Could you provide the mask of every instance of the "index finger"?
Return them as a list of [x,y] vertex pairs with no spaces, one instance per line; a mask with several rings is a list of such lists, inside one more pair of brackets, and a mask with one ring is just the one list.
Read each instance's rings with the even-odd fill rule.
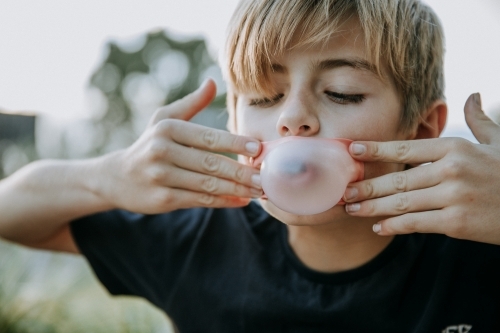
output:
[[150,121],[150,125],[154,125],[163,119],[174,119],[189,120],[209,105],[216,95],[216,87],[215,82],[211,79],[207,79],[202,83],[198,89],[180,99],[158,109],[156,111]]
[[353,141],[349,147],[349,151],[352,157],[358,160],[368,162],[379,161],[383,162],[406,163],[417,164],[433,162],[443,158],[451,149],[459,138],[438,138],[436,139],[410,140],[404,141],[372,142],[374,141]]
[[182,145],[212,152],[221,152],[239,154],[251,157],[255,157],[259,152],[261,148],[260,142],[254,138],[236,135],[223,130],[211,128],[196,124],[174,119],[161,120],[156,126],[158,130],[164,135],[168,136],[177,143]]

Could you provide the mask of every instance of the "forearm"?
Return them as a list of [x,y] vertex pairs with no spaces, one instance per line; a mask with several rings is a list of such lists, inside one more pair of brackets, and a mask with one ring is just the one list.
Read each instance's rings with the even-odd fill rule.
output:
[[102,158],[76,161],[61,161],[51,160],[35,162],[23,168],[11,176],[0,182],[0,237],[22,243],[42,241],[58,232],[65,225],[78,217],[113,208],[99,193],[99,185],[104,174]]

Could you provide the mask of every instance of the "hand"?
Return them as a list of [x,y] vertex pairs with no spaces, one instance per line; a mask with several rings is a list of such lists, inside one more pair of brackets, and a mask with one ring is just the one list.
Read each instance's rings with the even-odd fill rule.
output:
[[215,83],[209,79],[198,90],[182,99],[157,110],[153,116],[145,132],[132,146],[125,150],[105,156],[101,162],[103,174],[107,175],[100,186],[103,197],[110,202],[112,206],[136,212],[152,214],[192,207],[233,207],[247,205],[252,197],[259,197],[263,194],[260,185],[259,171],[226,157],[212,152],[225,152],[245,155],[250,157],[258,155],[260,148],[260,142],[251,138],[233,135],[228,132],[210,128],[187,122],[196,114],[208,105],[214,98],[216,91]]
[[488,118],[481,110],[481,103],[479,93],[469,96],[464,109],[467,123],[480,144],[474,144],[464,139],[456,138],[447,138],[394,142],[353,142],[350,147],[351,155],[356,159],[367,162],[376,161],[416,164],[429,163],[408,170],[350,184],[345,193],[346,211],[353,216],[384,216],[383,220],[374,225],[373,230],[380,235],[404,234],[416,232],[445,234],[452,237],[500,245],[500,127]]

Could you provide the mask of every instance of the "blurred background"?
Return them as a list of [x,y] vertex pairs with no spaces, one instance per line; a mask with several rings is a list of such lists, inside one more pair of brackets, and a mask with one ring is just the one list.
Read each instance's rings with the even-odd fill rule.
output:
[[[218,96],[210,106],[192,121],[223,129],[227,118],[225,111],[225,88],[217,62],[219,51],[223,48],[226,26],[238,0],[150,0],[134,1],[2,0],[0,7],[0,178],[8,176],[27,163],[40,158],[76,159],[95,156],[130,145],[144,129],[151,114],[158,107],[182,97],[193,90],[207,77],[213,77],[218,85]],[[30,250],[0,240],[0,332],[174,332],[167,317],[144,301],[133,298],[110,298],[95,279],[84,260],[75,256]],[[470,94],[478,91],[482,93],[483,106],[487,114],[500,121],[500,2],[496,0],[427,0],[442,20],[447,41],[446,66],[446,93],[451,113],[443,136],[459,136],[475,141],[464,122],[463,105]]]

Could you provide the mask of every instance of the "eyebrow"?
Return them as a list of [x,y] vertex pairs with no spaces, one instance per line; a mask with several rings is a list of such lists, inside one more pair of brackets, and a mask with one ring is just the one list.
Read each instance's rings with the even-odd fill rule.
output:
[[321,71],[334,69],[342,67],[350,67],[355,69],[366,70],[372,72],[373,74],[377,74],[377,69],[375,65],[363,59],[356,58],[348,59],[343,58],[341,59],[327,59],[313,65],[313,69],[316,70]]
[[[342,58],[338,59],[329,59],[323,60],[319,62],[313,63],[312,67],[313,71],[319,71],[330,70],[342,67],[350,67],[355,69],[366,70],[378,75],[377,67],[373,64],[363,59],[357,58]],[[286,67],[282,65],[276,63],[271,65],[272,72],[282,74],[286,74],[288,71]]]

